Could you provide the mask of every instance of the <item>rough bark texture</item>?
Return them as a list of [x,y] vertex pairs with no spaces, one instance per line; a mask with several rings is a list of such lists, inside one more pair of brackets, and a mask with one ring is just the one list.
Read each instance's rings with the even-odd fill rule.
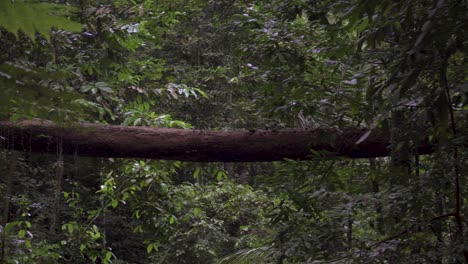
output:
[[[69,126],[60,126],[48,121],[24,121],[19,123],[5,122],[0,122],[0,139],[2,148],[11,148],[22,151],[56,153],[58,142],[63,142],[62,153],[86,156],[124,158],[140,158],[208,162],[215,161],[236,162],[271,161],[287,159],[300,160],[310,159],[319,156],[344,156],[354,158],[380,157],[389,155],[389,135],[381,131],[375,130],[360,144],[355,144],[367,130],[363,129],[350,129],[342,130],[331,128],[309,130],[301,129],[271,130],[250,130],[220,131],[177,129],[170,129],[91,124],[76,124]],[[431,145],[421,144],[419,154],[429,154],[432,150]]]

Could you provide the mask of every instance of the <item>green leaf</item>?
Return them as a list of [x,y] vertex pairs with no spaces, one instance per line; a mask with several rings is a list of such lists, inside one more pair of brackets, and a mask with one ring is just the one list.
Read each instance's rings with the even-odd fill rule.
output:
[[113,91],[112,89],[107,83],[103,82],[96,82],[95,85],[100,91],[109,92],[107,93],[112,93]]
[[26,248],[31,248],[32,245],[30,241],[29,240],[25,240],[24,243]]
[[194,214],[195,216],[199,216],[201,213],[201,209],[197,207],[195,207],[194,210]]
[[177,219],[176,218],[173,214],[170,218],[169,222],[171,225],[175,223]]
[[108,251],[106,254],[106,255],[105,259],[108,260],[110,260],[112,257],[112,252]]
[[134,216],[138,219],[140,219],[141,216],[140,211],[141,210],[137,210],[134,212]]
[[51,29],[52,27],[74,32],[78,32],[82,30],[82,25],[67,19],[62,16],[72,11],[72,7],[64,5],[45,3],[28,3],[28,1],[22,1],[0,0],[0,26],[15,34],[20,30],[21,30],[34,41],[35,37],[35,33],[39,33],[46,37],[50,42],[51,36]]
[[153,244],[149,244],[147,247],[147,252],[148,254],[152,252],[153,248]]
[[67,227],[67,229],[70,234],[73,233],[73,228],[74,230],[73,225],[69,224],[68,224]]
[[201,168],[199,167],[197,167],[194,172],[193,174],[193,178],[196,179],[198,179],[199,175],[201,171]]
[[143,229],[141,225],[137,225],[133,230],[133,232],[138,233],[136,232],[143,233]]
[[5,232],[7,233],[14,227],[16,223],[14,222],[9,222],[11,223],[7,223],[5,226]]
[[91,90],[93,88],[95,88],[91,85],[87,84],[88,85],[83,85],[80,89],[81,92],[87,92]]
[[219,170],[216,175],[217,181],[222,181],[223,179],[227,179],[227,175],[225,171],[221,170]]
[[163,183],[160,184],[160,189],[162,193],[166,193],[168,190],[167,184]]

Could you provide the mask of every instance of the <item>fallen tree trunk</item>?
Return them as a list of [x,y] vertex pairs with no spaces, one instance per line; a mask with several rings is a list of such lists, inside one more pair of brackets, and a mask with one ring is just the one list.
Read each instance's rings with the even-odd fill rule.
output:
[[[287,159],[304,160],[319,156],[344,156],[354,158],[380,157],[389,155],[389,135],[382,131],[374,130],[361,144],[355,144],[368,129],[349,129],[343,130],[328,128],[308,130],[302,129],[268,130],[250,130],[218,131],[183,129],[172,129],[91,124],[76,124],[69,126],[60,126],[48,121],[24,121],[19,123],[7,122],[0,122],[0,139],[2,147],[19,151],[55,153],[62,141],[62,153],[83,156],[123,158],[139,158],[206,162],[217,161],[234,162],[273,161]],[[432,148],[427,144],[422,144],[417,151],[421,154],[427,154],[432,152]]]

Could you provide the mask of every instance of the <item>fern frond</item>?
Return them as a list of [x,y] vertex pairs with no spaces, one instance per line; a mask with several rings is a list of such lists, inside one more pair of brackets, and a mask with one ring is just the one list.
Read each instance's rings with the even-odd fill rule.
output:
[[8,31],[17,34],[18,30],[21,30],[34,41],[36,32],[41,34],[50,41],[52,27],[74,32],[81,31],[82,27],[79,23],[70,20],[65,17],[65,15],[70,13],[73,9],[72,7],[66,5],[46,3],[29,3],[26,1],[20,1],[0,0],[0,26],[4,28]]

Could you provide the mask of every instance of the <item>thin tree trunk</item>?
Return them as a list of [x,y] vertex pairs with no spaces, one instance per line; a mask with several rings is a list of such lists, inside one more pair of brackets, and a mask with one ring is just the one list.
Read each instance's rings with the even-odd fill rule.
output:
[[[347,237],[348,246],[348,250],[352,250],[353,246],[353,208],[354,204],[352,202],[351,204],[351,208],[349,208],[348,218],[347,222],[347,226],[348,228],[346,233]],[[350,174],[348,181],[348,187],[351,188],[353,184],[353,178],[354,174]],[[352,169],[354,169],[355,165],[354,161],[353,163],[352,161]]]
[[408,132],[409,128],[408,121],[405,111],[397,109],[392,112],[391,123],[391,166],[392,172],[398,177],[392,177],[391,185],[407,185],[410,179],[409,175],[411,174],[411,151],[409,141],[409,137]]
[[[372,179],[372,192],[376,194],[380,193],[380,186],[378,180],[375,175],[375,173],[381,170],[378,167],[374,158],[370,158],[369,160],[369,164],[370,172],[374,175]],[[375,226],[377,230],[378,234],[383,235],[384,233],[384,220],[382,214],[382,206],[379,200],[379,203],[375,205],[377,217],[376,218],[376,222]]]
[[5,176],[5,190],[3,193],[3,206],[1,224],[1,244],[0,263],[7,263],[8,259],[7,244],[8,237],[7,233],[5,229],[7,224],[8,224],[9,220],[10,201],[12,192],[11,187],[12,189],[12,179],[14,178],[14,174],[16,170],[16,155],[12,152],[9,158],[10,160],[8,170]]
[[60,229],[61,219],[60,221],[61,215],[61,210],[62,204],[61,206],[62,196],[62,185],[64,169],[64,165],[62,147],[63,143],[60,137],[57,147],[57,162],[55,163],[56,175],[56,182],[54,192],[54,205],[52,218],[52,222],[50,230],[54,236]]

